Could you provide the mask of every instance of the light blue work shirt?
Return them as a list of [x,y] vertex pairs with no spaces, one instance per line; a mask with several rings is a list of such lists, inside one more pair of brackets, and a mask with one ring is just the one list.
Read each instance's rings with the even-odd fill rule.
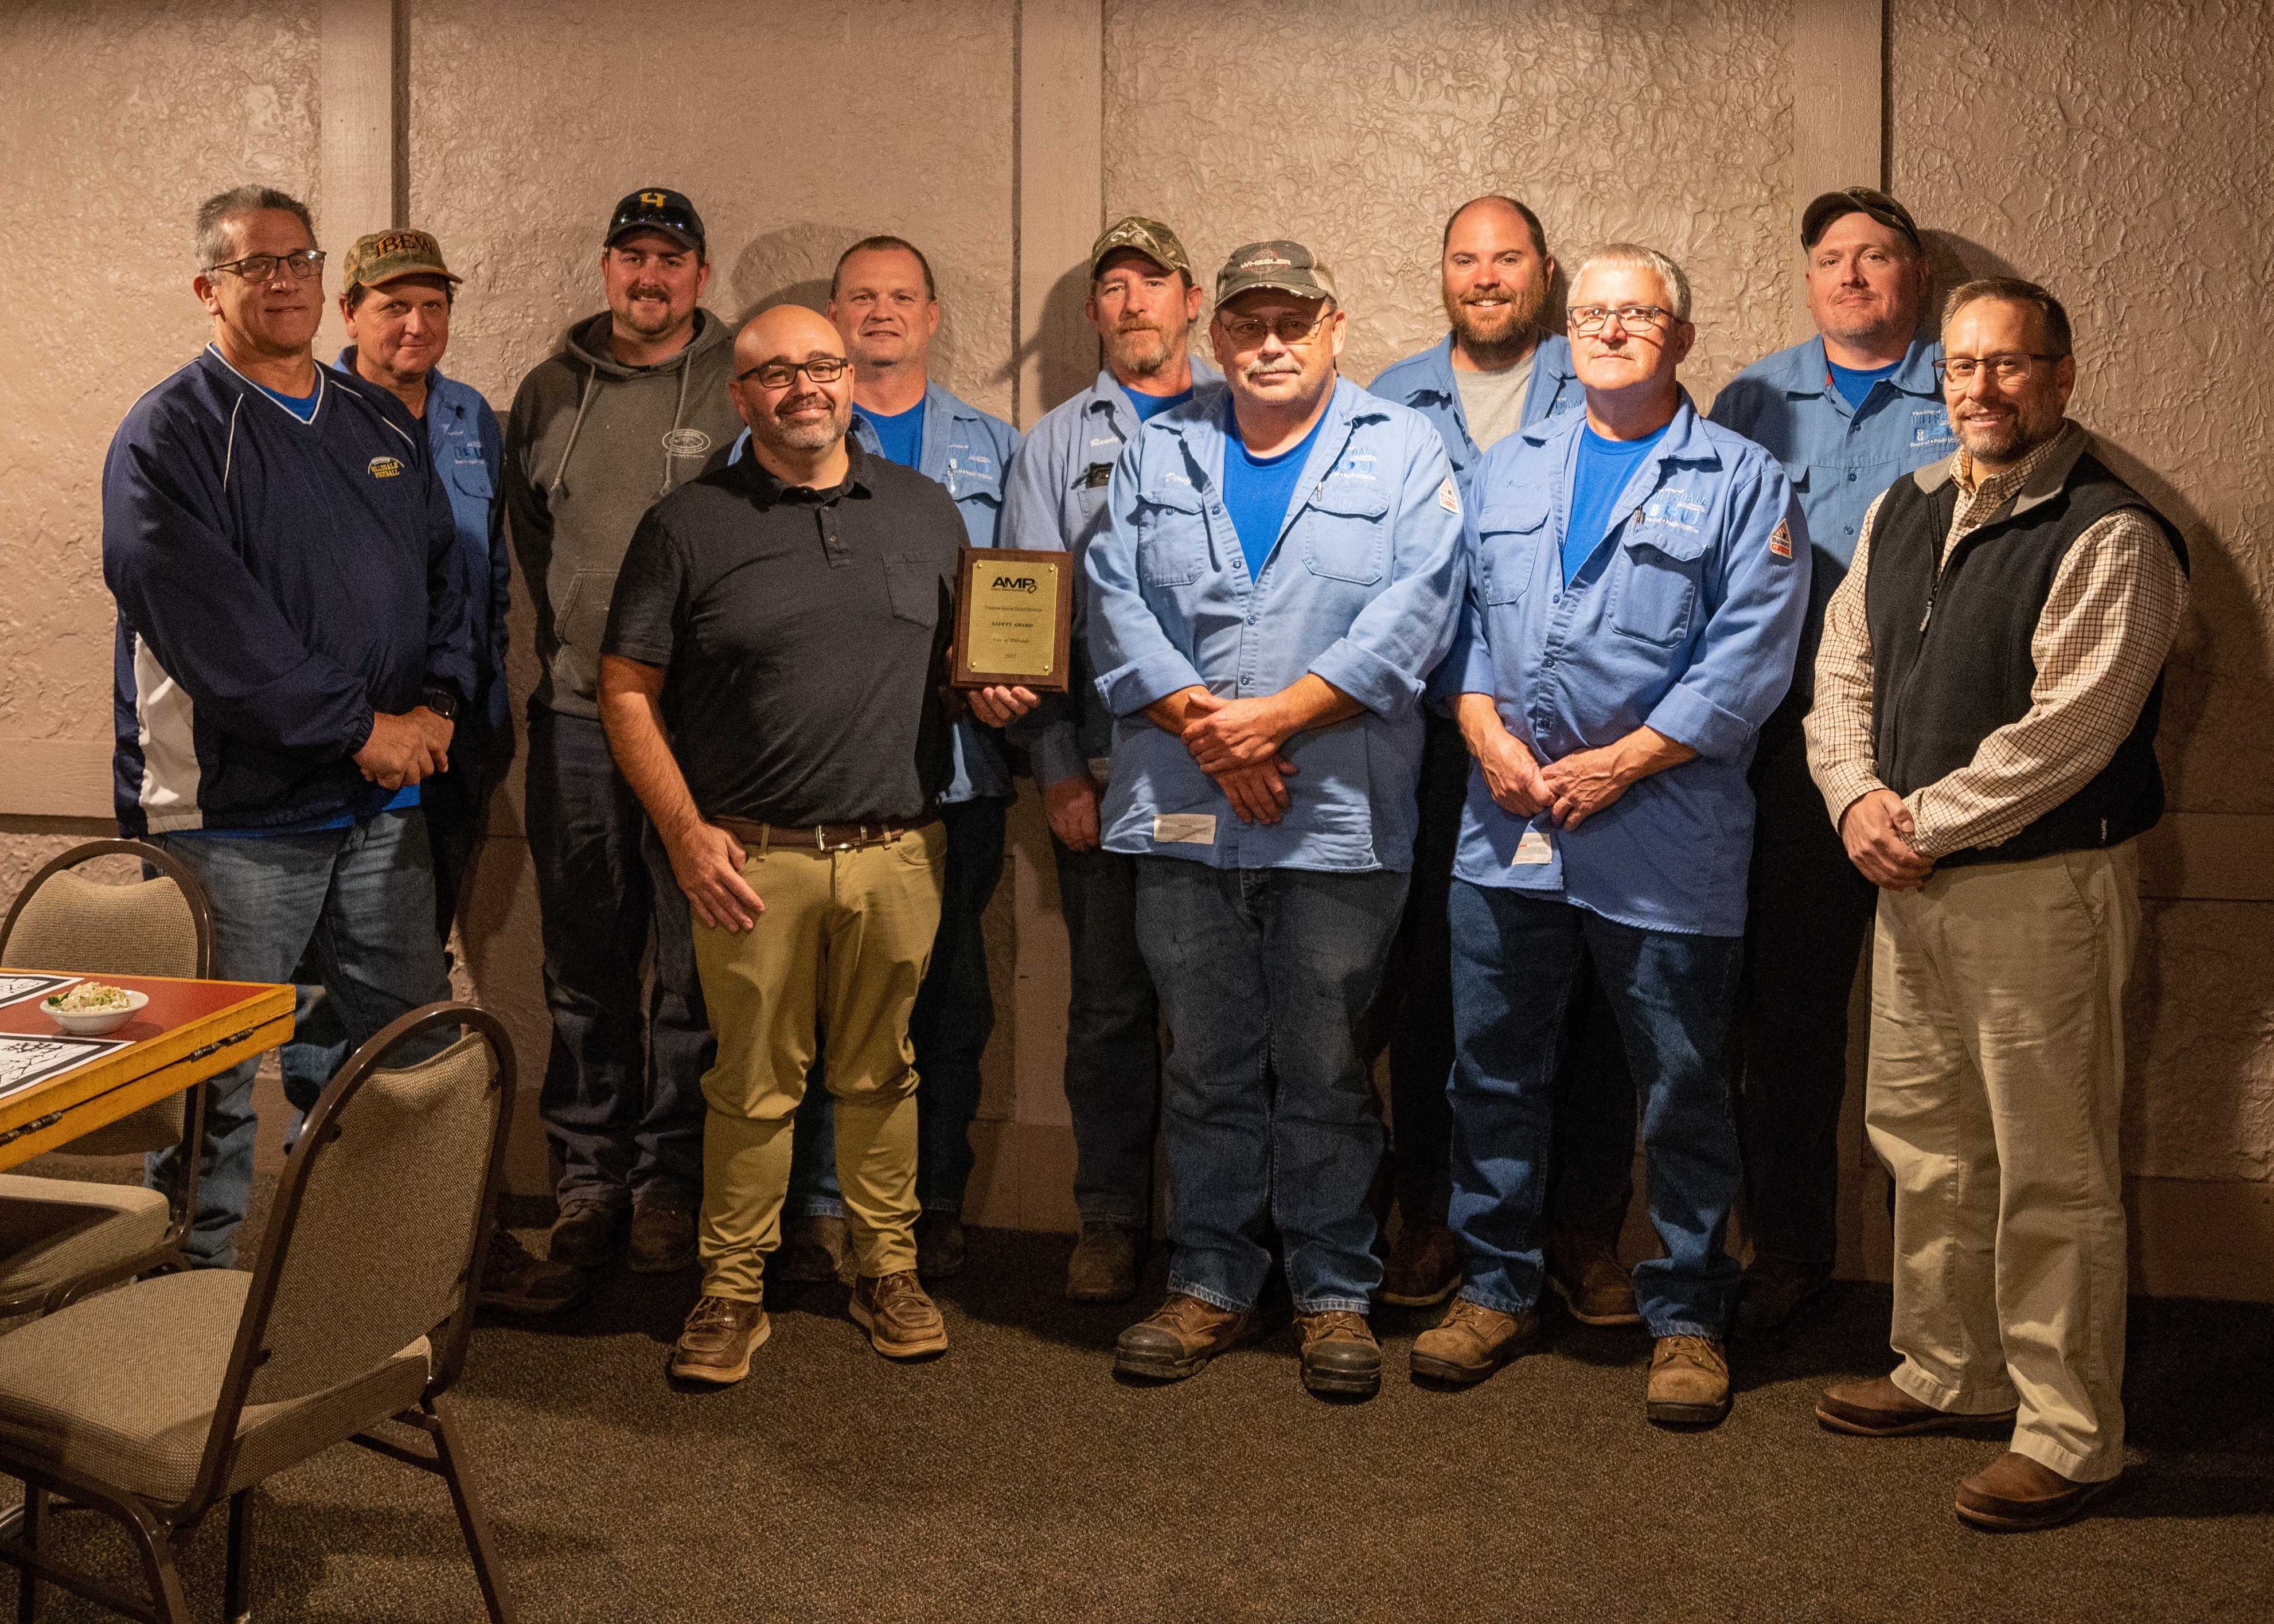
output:
[[[1186,858],[1222,868],[1285,868],[1331,871],[1411,870],[1415,829],[1423,684],[1451,643],[1461,598],[1460,500],[1441,438],[1426,417],[1338,380],[1277,544],[1254,579],[1220,498],[1231,402],[1219,392],[1152,419],[1119,455],[1107,492],[1108,518],[1087,549],[1090,645],[1099,695],[1115,718],[1112,777],[1102,816],[1106,850]],[[1291,801],[1278,824],[1244,824],[1179,739],[1154,725],[1144,707],[1193,685],[1226,698],[1264,698],[1299,680],[1312,673],[1365,707],[1356,717],[1295,734],[1282,753],[1299,771],[1285,781]]]
[[1524,820],[1500,809],[1472,765],[1454,868],[1461,879],[1567,901],[1619,922],[1648,929],[1724,936],[1743,935],[1754,806],[1746,776],[1758,729],[1787,692],[1807,600],[1811,560],[1796,506],[1781,468],[1760,447],[1698,417],[1686,393],[1656,452],[1638,467],[1612,512],[1612,534],[1570,583],[1563,579],[1561,549],[1582,412],[1525,428],[1495,447],[1480,468],[1465,538],[1471,567],[1458,643],[1459,690],[1492,695],[1504,726],[1543,765],[1583,749],[1609,746],[1644,725],[1698,751],[1698,758],[1640,779],[1571,831],[1556,828],[1547,810]]
[[[998,540],[1006,473],[1021,439],[1017,430],[1006,422],[967,403],[935,380],[927,380],[922,449],[917,471],[946,487],[963,520],[970,546],[989,548],[1009,544]],[[954,804],[980,798],[1009,796],[1013,793],[1010,774],[994,730],[967,715],[952,730],[953,771],[949,786],[939,797],[941,804]],[[849,432],[868,454],[884,457],[880,437],[865,413],[855,406]],[[745,427],[728,453],[730,464],[746,455],[750,432]]]
[[1852,409],[1833,380],[1821,335],[1758,360],[1729,381],[1714,402],[1710,418],[1766,447],[1782,465],[1805,517],[1813,553],[1811,602],[1793,686],[1796,698],[1812,693],[1812,669],[1826,605],[1847,572],[1871,501],[1903,475],[1950,456],[1958,449],[1931,364],[1941,357],[1939,341],[1917,337],[1892,376],[1874,383],[1861,409]]
[[[1421,411],[1439,429],[1465,501],[1483,454],[1471,435],[1451,362],[1453,339],[1450,332],[1434,346],[1390,365],[1367,386],[1371,393]],[[1581,403],[1584,393],[1574,371],[1569,339],[1560,333],[1544,333],[1535,349],[1521,422],[1527,427]]]
[[[503,538],[504,505],[501,493],[502,433],[494,412],[480,392],[433,369],[427,375],[427,398],[423,420],[431,453],[450,504],[457,538],[462,589],[471,605],[478,690],[470,699],[470,710],[495,733],[506,727],[509,700],[506,673],[507,623],[511,563]],[[354,377],[357,346],[344,346],[334,365],[338,372]]]
[[[1088,592],[1084,567],[1088,545],[1106,522],[1108,482],[1123,449],[1142,426],[1123,388],[1108,368],[1087,390],[1051,409],[1026,434],[1010,468],[998,545],[1030,550],[1063,550],[1073,553],[1073,680],[1068,693],[1046,695],[1038,709],[1010,725],[1009,737],[1029,751],[1037,783],[1045,786],[1071,778],[1091,761],[1111,754],[1113,718],[1097,695],[1088,647]],[[1186,406],[1207,407],[1224,391],[1221,373],[1198,357],[1191,358],[1195,395]]]

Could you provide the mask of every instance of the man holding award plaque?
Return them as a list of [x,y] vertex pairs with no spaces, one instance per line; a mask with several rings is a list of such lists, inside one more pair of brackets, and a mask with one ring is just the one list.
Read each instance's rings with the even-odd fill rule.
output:
[[1151,1221],[1154,1146],[1160,1109],[1159,1003],[1135,939],[1135,858],[1101,848],[1099,809],[1110,775],[1113,718],[1098,696],[1087,643],[1086,594],[1079,576],[1088,545],[1107,523],[1106,489],[1117,459],[1148,421],[1195,398],[1220,395],[1221,375],[1188,354],[1187,339],[1203,297],[1178,236],[1162,222],[1130,215],[1100,234],[1090,253],[1090,295],[1084,312],[1103,340],[1106,364],[1090,387],[1047,413],[1030,429],[1011,469],[1002,525],[1005,546],[1068,554],[1073,580],[1072,688],[1050,696],[1013,733],[1029,751],[1051,831],[1061,907],[1070,938],[1072,978],[1064,1083],[1078,1153],[1073,1190],[1082,1230],[1068,1266],[1066,1294],[1078,1301],[1116,1302],[1133,1297]]
[[1451,643],[1460,588],[1461,501],[1442,439],[1427,418],[1337,377],[1347,324],[1329,273],[1302,244],[1272,240],[1238,249],[1219,274],[1211,339],[1228,392],[1160,415],[1119,455],[1107,489],[1108,523],[1088,547],[1089,637],[1098,693],[1116,718],[1103,846],[1136,858],[1135,929],[1171,1033],[1163,1107],[1172,1261],[1166,1304],[1121,1335],[1115,1366],[1124,1374],[1173,1380],[1254,1335],[1276,1226],[1300,1327],[1304,1385],[1317,1392],[1365,1396],[1379,1387],[1381,1355],[1366,1317],[1382,1275],[1367,1192],[1382,1153],[1382,1124],[1352,1031],[1375,991],[1412,866],[1423,683]]

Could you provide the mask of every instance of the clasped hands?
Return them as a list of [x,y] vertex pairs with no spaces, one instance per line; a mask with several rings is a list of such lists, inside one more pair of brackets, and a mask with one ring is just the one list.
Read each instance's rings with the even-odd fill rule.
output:
[[1654,752],[1623,740],[1608,746],[1577,751],[1542,765],[1525,744],[1504,727],[1489,696],[1464,695],[1457,709],[1464,737],[1482,771],[1487,787],[1495,804],[1510,815],[1527,819],[1545,810],[1559,828],[1577,830],[1588,817],[1615,802],[1633,782],[1653,769]]
[[1155,723],[1179,738],[1201,770],[1218,784],[1243,823],[1277,824],[1291,802],[1284,779],[1299,770],[1280,752],[1299,724],[1284,694],[1256,699],[1228,700],[1193,685],[1163,697],[1147,709]]
[[1916,831],[1914,816],[1895,791],[1883,787],[1872,790],[1850,803],[1840,818],[1840,833],[1852,864],[1876,886],[1891,891],[1920,890],[1932,873],[1933,861],[1917,852],[1909,842]]
[[448,771],[448,751],[454,734],[454,723],[422,703],[404,713],[374,713],[373,728],[365,744],[352,756],[364,778],[395,791]]

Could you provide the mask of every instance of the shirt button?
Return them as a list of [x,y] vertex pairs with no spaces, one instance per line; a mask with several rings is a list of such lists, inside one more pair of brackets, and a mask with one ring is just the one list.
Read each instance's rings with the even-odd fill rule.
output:
[[1856,472],[1851,470],[1847,476],[1849,482],[1855,482],[1857,477]]
[[1253,678],[1248,676],[1243,676],[1240,680],[1241,686],[1245,687],[1252,685]]

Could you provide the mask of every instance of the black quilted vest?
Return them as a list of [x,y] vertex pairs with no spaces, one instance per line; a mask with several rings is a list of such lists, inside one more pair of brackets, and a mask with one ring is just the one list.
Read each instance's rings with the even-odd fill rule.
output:
[[[1880,781],[1904,796],[1969,764],[1984,736],[2028,713],[2037,672],[2030,639],[2068,548],[2095,523],[2124,508],[2141,510],[2162,530],[2185,570],[2186,547],[2177,530],[2088,451],[2078,457],[2058,491],[2041,501],[2022,492],[2000,516],[1970,532],[1937,568],[1961,492],[1953,478],[1924,491],[1915,476],[1898,479],[1883,499],[1870,535],[1865,607],[1874,666],[1874,741]],[[1954,852],[1937,859],[1939,868],[1970,862],[2024,861],[2065,851],[2115,846],[2153,827],[2163,813],[2165,792],[2154,750],[2163,688],[2160,674],[2132,729],[2108,763],[2074,795],[2001,844]]]

